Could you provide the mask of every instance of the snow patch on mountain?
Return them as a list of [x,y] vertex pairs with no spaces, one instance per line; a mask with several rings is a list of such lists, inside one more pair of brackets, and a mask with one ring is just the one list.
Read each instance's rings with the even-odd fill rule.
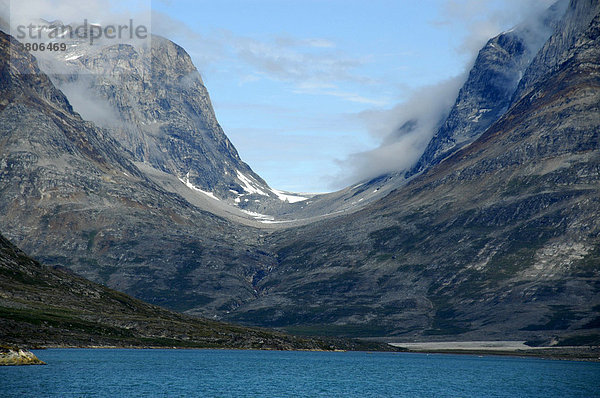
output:
[[301,196],[296,195],[292,195],[288,193],[272,188],[271,187],[271,191],[282,201],[287,201],[290,203],[294,203],[306,200],[309,198]]
[[200,192],[213,199],[218,201],[221,200],[217,197],[211,192],[205,191],[199,188],[192,184],[189,180],[189,172],[185,175],[185,180],[181,178],[178,179],[183,183],[189,188],[195,191]]
[[259,213],[242,209],[241,211],[253,217],[253,218],[262,222],[265,221],[274,221],[274,217],[272,216]]
[[269,196],[269,194],[264,191],[259,187],[257,182],[253,181],[238,170],[236,170],[237,174],[237,178],[243,183],[242,187],[246,192],[251,193],[259,194],[265,196]]

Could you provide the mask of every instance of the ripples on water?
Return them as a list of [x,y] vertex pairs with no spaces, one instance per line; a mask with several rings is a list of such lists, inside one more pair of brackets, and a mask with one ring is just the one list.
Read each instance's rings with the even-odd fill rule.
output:
[[488,357],[402,353],[374,353],[352,352],[348,353],[204,350],[53,349],[34,352],[49,366],[0,367],[0,397],[256,397],[260,396],[275,397],[445,397],[589,397],[600,396],[600,363],[592,363],[504,357]]

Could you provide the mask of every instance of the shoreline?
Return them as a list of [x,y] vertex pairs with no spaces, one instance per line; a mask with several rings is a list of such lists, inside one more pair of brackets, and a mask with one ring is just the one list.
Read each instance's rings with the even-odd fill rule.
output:
[[35,351],[40,349],[40,351],[54,349],[109,349],[113,350],[120,349],[143,350],[223,350],[246,351],[266,351],[315,352],[350,352],[350,350],[336,349],[327,350],[325,349],[304,349],[300,348],[296,349],[260,348],[228,347],[204,347],[182,346],[127,346],[105,345],[92,345],[88,346],[80,345],[46,345],[44,346],[37,346],[26,348],[29,350]]
[[[496,344],[499,342],[462,342],[457,346],[453,346],[453,342],[430,342],[428,343],[387,343],[398,350],[394,351],[373,350],[369,351],[358,350],[355,352],[386,353],[407,353],[482,356],[498,356],[524,358],[537,358],[541,359],[586,362],[600,362],[600,347],[596,346],[591,347],[583,346],[547,347],[528,347],[524,348],[520,346]],[[251,348],[197,347],[131,346],[97,345],[90,346],[68,345],[49,345],[27,348],[31,350],[60,349],[101,349],[166,350],[217,350],[268,351],[313,352],[354,352],[350,350],[295,349]]]
[[600,346],[549,346],[531,347],[526,345],[524,341],[461,341],[459,342],[423,342],[403,343],[393,342],[387,343],[393,346],[404,350],[410,353],[441,354],[474,355],[481,356],[505,356],[535,358],[557,360],[581,361],[588,362],[600,362]]

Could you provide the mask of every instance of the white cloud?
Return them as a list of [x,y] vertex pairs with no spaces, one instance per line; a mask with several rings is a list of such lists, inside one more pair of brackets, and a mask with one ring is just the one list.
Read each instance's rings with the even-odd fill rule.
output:
[[445,26],[451,31],[457,28],[463,28],[467,30],[463,41],[457,51],[471,55],[476,54],[485,42],[502,31],[517,24],[521,21],[529,19],[551,6],[557,0],[447,0],[442,7],[440,18],[436,20],[434,24]]
[[343,99],[345,101],[381,107],[389,105],[389,100],[383,99],[368,98],[357,93],[345,91],[338,89],[337,86],[329,84],[330,85],[325,84],[321,86],[317,84],[303,84],[298,88],[293,90],[294,93],[299,94],[305,94],[321,96],[331,96]]
[[[365,60],[351,57],[337,50],[331,50],[335,45],[322,46],[322,44],[330,42],[320,39],[294,40],[287,38],[276,38],[271,41],[263,41],[252,38],[238,36],[228,31],[223,31],[222,44],[230,46],[239,60],[253,67],[258,71],[274,79],[300,84],[310,81],[329,82],[355,82],[364,83],[370,79],[356,74],[355,70],[364,64]],[[313,44],[307,47],[304,43],[321,43],[317,47]]]
[[74,110],[80,114],[84,120],[92,121],[101,127],[122,127],[123,122],[116,109],[109,104],[105,99],[95,96],[91,90],[89,82],[85,75],[80,75],[78,80],[62,82],[61,84],[57,84],[60,89],[67,97]]
[[125,21],[135,16],[149,22],[151,0],[125,0],[121,1],[113,0],[100,1],[58,0],[8,0],[9,7],[3,7],[3,13],[10,12],[10,19],[11,25],[28,23],[33,20],[44,19],[49,21],[60,20],[66,23],[82,23],[85,18],[91,23],[110,24]]
[[264,39],[260,39],[238,35],[229,30],[221,29],[202,35],[183,23],[159,12],[153,12],[153,32],[177,41],[181,40],[201,71],[210,71],[214,68],[229,68],[232,76],[240,76],[240,84],[266,79],[287,83],[292,93],[331,96],[351,102],[367,103],[373,105],[383,105],[385,100],[367,98],[362,94],[348,92],[339,88],[349,83],[364,87],[382,83],[371,77],[361,74],[359,69],[372,61],[367,57],[351,56],[338,49],[334,41],[324,38],[298,38],[283,34]]
[[330,40],[322,38],[316,38],[300,39],[289,36],[279,36],[275,38],[275,43],[280,46],[284,47],[288,47],[292,46],[299,47],[301,46],[319,48],[336,48],[336,43]]
[[465,79],[465,74],[434,85],[425,87],[414,92],[408,100],[388,110],[371,110],[362,112],[354,116],[359,121],[363,123],[373,137],[377,138],[381,143],[377,148],[363,152],[355,153],[343,160],[337,161],[342,173],[331,180],[335,188],[339,188],[361,181],[376,177],[387,173],[406,169],[414,164],[422,154],[429,141],[442,121],[447,115],[456,98],[460,87]]

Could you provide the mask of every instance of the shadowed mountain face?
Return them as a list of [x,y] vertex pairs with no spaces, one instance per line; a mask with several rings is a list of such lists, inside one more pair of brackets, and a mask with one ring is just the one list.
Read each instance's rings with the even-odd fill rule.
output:
[[[264,188],[259,177],[238,172],[249,173],[216,124],[204,86],[182,49],[160,38],[153,44],[170,56],[155,53],[156,75],[141,85],[138,74],[127,74],[114,81],[79,73],[52,77],[67,93],[82,84],[118,113],[119,122],[104,129],[82,119],[21,46],[0,35],[0,227],[12,241],[49,265],[62,265],[84,276],[145,300],[177,310],[306,333],[433,338],[549,339],[555,336],[597,339],[600,313],[600,140],[600,54],[598,5],[585,1],[572,1],[563,18],[548,25],[556,28],[546,43],[532,46],[519,29],[494,38],[484,47],[450,115],[430,145],[434,155],[409,183],[393,191],[387,176],[331,196],[338,204],[314,199],[321,212],[333,212],[340,203],[351,212],[363,193],[374,201],[357,212],[289,229],[256,229],[213,215],[187,195],[196,188],[230,196],[228,200],[278,196],[273,191],[258,193]],[[94,60],[86,55],[79,64],[91,69],[100,60],[136,58],[127,46],[104,49]],[[544,71],[529,66],[559,52],[561,61]],[[576,19],[583,9],[595,13],[596,18]],[[379,187],[388,195],[376,202]],[[521,73],[531,78],[521,84]],[[232,168],[218,169],[229,161]],[[137,70],[135,61],[126,68]]]

